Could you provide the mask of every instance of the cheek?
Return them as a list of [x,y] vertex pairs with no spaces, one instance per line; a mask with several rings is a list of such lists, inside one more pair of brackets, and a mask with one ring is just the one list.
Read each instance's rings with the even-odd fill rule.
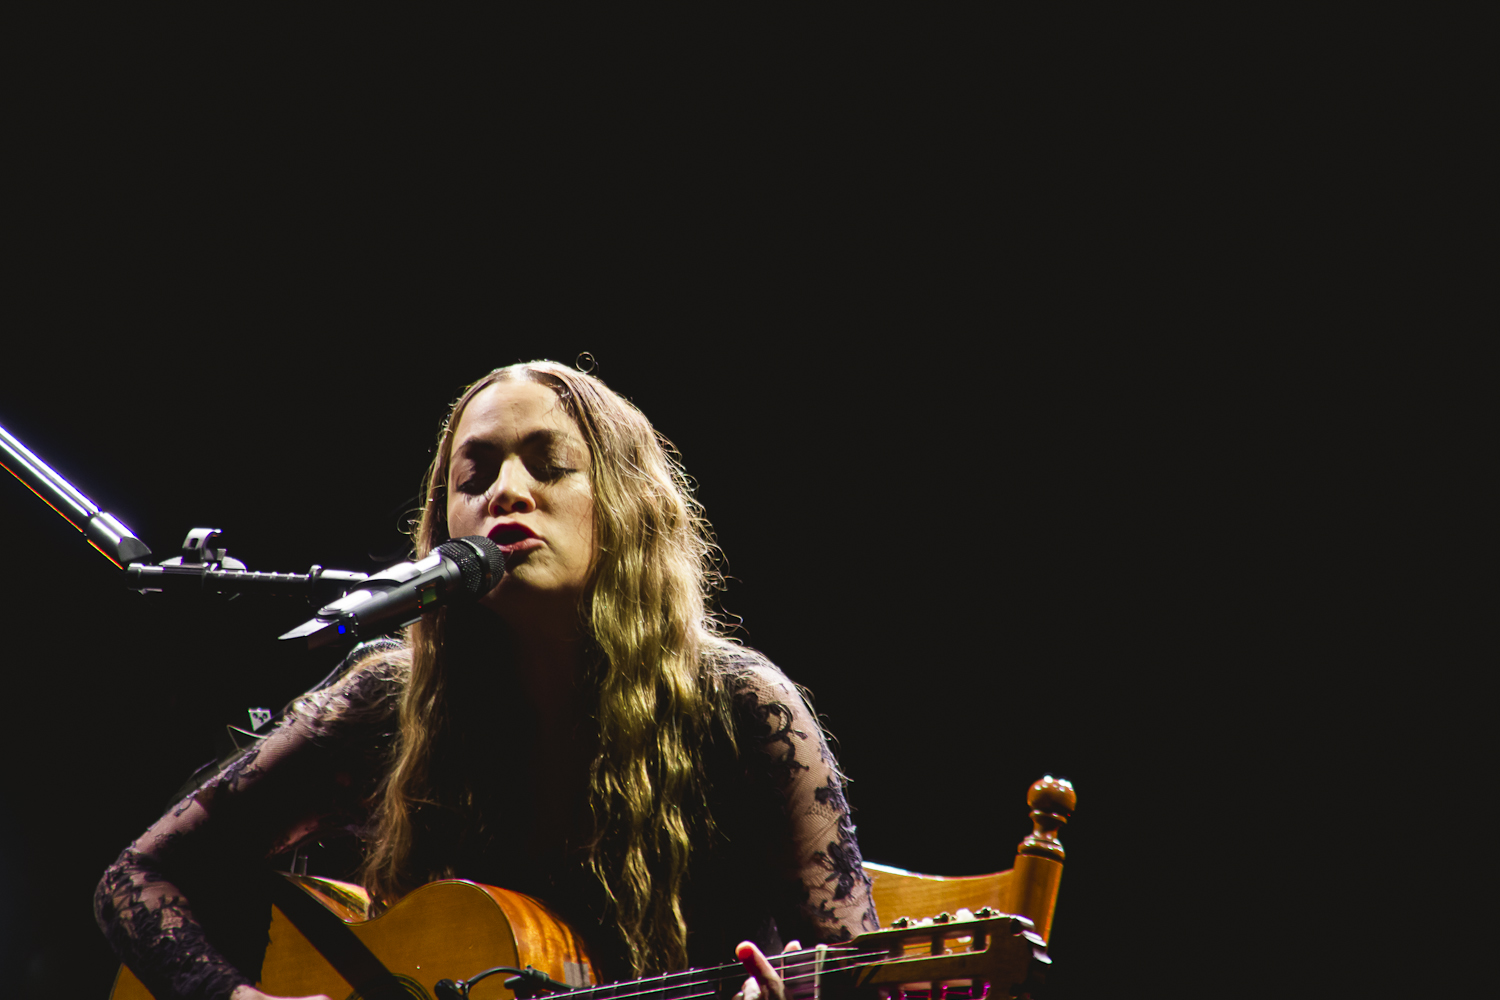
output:
[[473,520],[467,507],[459,500],[451,500],[446,506],[446,518],[450,537],[458,538],[473,533],[470,529],[473,524]]
[[575,532],[581,546],[591,552],[595,546],[594,531],[594,505],[592,495],[584,494],[578,498],[574,510]]

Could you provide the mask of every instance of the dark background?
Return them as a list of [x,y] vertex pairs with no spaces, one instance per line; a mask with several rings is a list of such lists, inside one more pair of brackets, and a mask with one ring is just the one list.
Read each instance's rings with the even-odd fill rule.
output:
[[[1028,826],[1025,789],[1045,773],[1069,777],[1079,792],[1052,946],[1062,996],[1089,996],[1126,983],[1191,993],[1244,981],[1209,960],[1276,894],[1263,859],[1285,843],[1272,775],[1312,753],[1338,725],[1321,715],[1345,638],[1380,615],[1348,599],[1346,558],[1368,525],[1356,497],[1386,474],[1369,457],[1389,388],[1376,371],[1388,358],[1338,319],[1337,286],[1378,304],[1386,291],[1341,271],[1338,248],[1362,232],[1362,181],[1318,154],[1345,116],[1372,96],[1334,82],[1289,96],[1286,60],[1204,79],[1198,67],[1141,57],[1094,67],[994,51],[999,25],[893,25],[857,41],[814,31],[769,62],[744,51],[695,50],[678,72],[653,59],[601,68],[608,32],[572,38],[525,67],[457,45],[452,66],[350,51],[331,33],[271,47],[206,45],[103,62],[105,27],[46,37],[25,72],[12,146],[25,178],[12,191],[0,421],[166,559],[193,525],[222,527],[230,553],[257,569],[374,568],[397,557],[400,524],[448,405],[464,385],[498,364],[592,352],[600,374],[678,444],[729,562],[724,608],[744,621],[740,635],[813,690],[847,772],[866,859],[960,875],[1006,868]],[[5,703],[8,773],[0,818],[0,932],[8,974],[34,995],[66,976],[68,995],[103,996],[115,968],[88,910],[96,878],[251,705],[276,708],[325,674],[329,659],[274,642],[307,611],[267,600],[223,603],[133,594],[74,530],[7,476],[0,503],[11,541]],[[1274,879],[1294,881],[1311,861],[1293,851]]]

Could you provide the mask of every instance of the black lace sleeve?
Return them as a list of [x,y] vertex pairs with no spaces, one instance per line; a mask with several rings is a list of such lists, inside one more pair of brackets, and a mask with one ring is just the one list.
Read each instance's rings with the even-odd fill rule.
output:
[[366,658],[336,683],[296,700],[273,730],[168,811],[107,869],[95,895],[95,917],[113,949],[158,999],[218,1000],[257,978],[269,911],[257,897],[264,859],[336,829],[360,832],[366,820],[366,804],[378,781],[393,725],[396,700],[404,674],[399,648],[393,644],[362,652]]
[[841,773],[815,718],[793,683],[769,662],[745,651],[729,673],[743,785],[732,802],[722,806],[728,837],[762,842],[752,853],[766,861],[772,894],[766,901],[776,926],[761,938],[770,947],[797,937],[805,945],[846,941],[858,933],[880,928],[871,893],[871,881],[865,873]]

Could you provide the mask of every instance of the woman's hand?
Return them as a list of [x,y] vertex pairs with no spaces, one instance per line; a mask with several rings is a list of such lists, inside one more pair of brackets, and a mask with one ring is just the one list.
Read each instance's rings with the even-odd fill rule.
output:
[[248,985],[240,985],[230,995],[230,1000],[332,1000],[328,996],[322,995],[294,998],[277,997],[267,994]]
[[[733,1000],[786,1000],[785,988],[781,977],[774,969],[766,957],[755,944],[745,941],[736,946],[736,957],[741,960],[750,976]],[[800,942],[792,941],[785,946],[783,954],[801,950]]]

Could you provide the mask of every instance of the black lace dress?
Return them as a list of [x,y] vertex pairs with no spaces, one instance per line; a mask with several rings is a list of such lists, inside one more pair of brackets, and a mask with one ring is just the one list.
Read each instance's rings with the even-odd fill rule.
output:
[[[272,732],[168,811],[107,869],[95,896],[95,915],[112,947],[158,999],[216,1000],[257,979],[269,912],[265,860],[300,845],[342,834],[366,835],[370,824],[369,803],[378,786],[394,734],[396,705],[404,675],[402,647],[392,642],[363,649],[361,662],[340,680],[295,702]],[[707,753],[708,800],[715,835],[695,844],[683,901],[689,928],[689,957],[695,967],[731,961],[735,943],[750,939],[769,952],[796,938],[806,944],[839,942],[878,925],[837,766],[802,698],[785,675],[758,654],[741,649],[722,664],[732,692],[738,753],[717,739]],[[605,929],[603,893],[576,847],[524,855],[500,836],[465,850],[453,863],[454,875],[527,893],[545,901],[583,937],[607,978],[629,978],[619,940]]]

